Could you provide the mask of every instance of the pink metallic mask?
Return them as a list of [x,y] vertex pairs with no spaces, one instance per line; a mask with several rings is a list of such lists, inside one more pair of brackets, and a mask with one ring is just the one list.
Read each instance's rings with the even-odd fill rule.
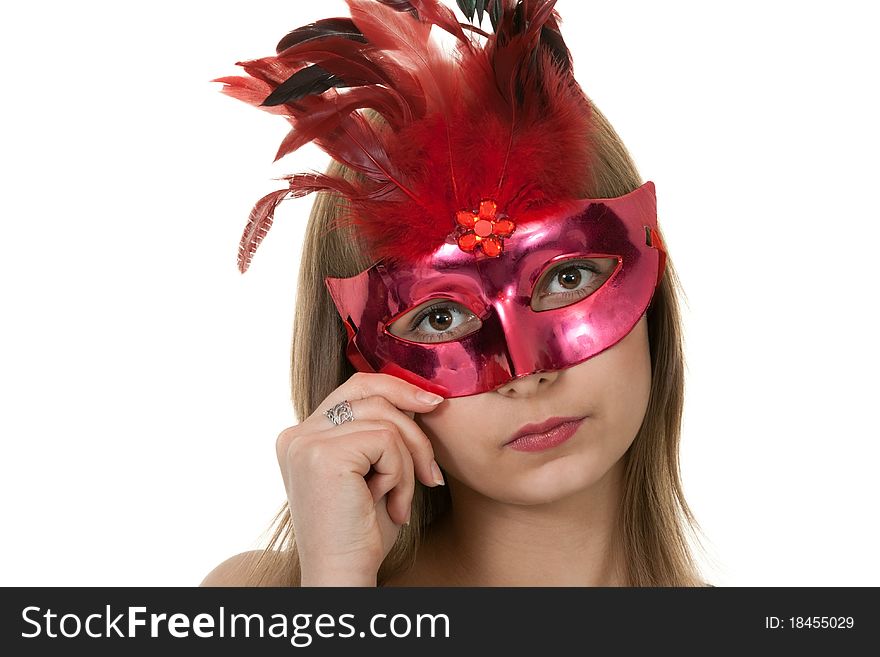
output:
[[[493,390],[513,380],[536,372],[558,370],[574,366],[616,344],[632,330],[647,308],[662,277],[666,254],[657,230],[655,188],[651,181],[618,198],[577,200],[541,210],[539,214],[517,223],[515,231],[504,239],[503,254],[491,258],[478,251],[463,251],[452,237],[417,264],[393,267],[380,263],[350,278],[327,277],[325,281],[348,331],[347,357],[358,371],[388,373],[448,398],[471,395]],[[614,258],[602,284],[581,296],[546,297],[553,307],[532,309],[548,278],[547,274],[584,264],[584,259]],[[414,339],[400,318],[432,299],[453,315],[466,316],[464,331],[453,328]]]

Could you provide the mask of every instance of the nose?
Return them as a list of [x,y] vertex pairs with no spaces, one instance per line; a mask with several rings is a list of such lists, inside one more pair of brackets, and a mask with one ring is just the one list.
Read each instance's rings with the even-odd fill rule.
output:
[[498,388],[496,392],[505,396],[515,398],[531,397],[543,391],[552,384],[559,376],[560,372],[556,371],[548,371],[546,372],[537,372],[514,379]]

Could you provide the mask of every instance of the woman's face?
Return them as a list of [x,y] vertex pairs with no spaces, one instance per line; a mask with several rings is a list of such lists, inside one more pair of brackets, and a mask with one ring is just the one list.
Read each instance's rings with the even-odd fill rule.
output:
[[[450,398],[429,414],[414,416],[433,444],[436,459],[448,476],[488,498],[509,503],[534,504],[553,501],[589,487],[600,480],[620,459],[634,440],[646,413],[651,383],[651,367],[646,315],[644,314],[629,334],[614,346],[579,364],[563,370],[535,373],[509,383],[493,391],[465,397]],[[537,452],[518,451],[504,444],[523,426],[555,417],[586,417],[573,436],[559,445]]]

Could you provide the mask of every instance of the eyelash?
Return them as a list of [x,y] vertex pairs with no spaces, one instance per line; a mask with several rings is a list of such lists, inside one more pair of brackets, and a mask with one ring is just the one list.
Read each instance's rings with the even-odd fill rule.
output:
[[[599,275],[602,273],[600,269],[591,263],[582,262],[578,264],[567,264],[567,266],[560,266],[550,271],[558,273],[570,269],[586,269],[594,274]],[[580,296],[586,287],[581,289],[562,292],[552,294],[552,296],[557,297],[568,298],[574,296]],[[553,280],[553,277],[548,277],[549,280]]]
[[[430,306],[424,309],[412,322],[409,328],[410,332],[414,333],[420,337],[441,338],[455,329],[448,329],[445,331],[437,333],[419,330],[417,327],[433,312],[440,309],[448,311],[452,314],[460,314],[461,312],[455,305],[448,305],[448,302],[441,302]],[[576,264],[566,264],[550,271],[560,272],[569,269],[586,269],[594,274],[598,275],[602,273],[599,268],[592,264],[587,262],[580,262]],[[551,296],[565,298],[570,298],[576,296],[582,296],[583,290],[587,288],[583,288],[579,290],[572,290],[544,296]]]
[[419,330],[418,328],[429,315],[436,310],[445,310],[454,315],[462,312],[455,306],[451,306],[446,303],[433,304],[421,312],[412,323],[409,330],[421,336],[438,337],[442,337],[454,329],[447,329],[447,331],[436,333]]

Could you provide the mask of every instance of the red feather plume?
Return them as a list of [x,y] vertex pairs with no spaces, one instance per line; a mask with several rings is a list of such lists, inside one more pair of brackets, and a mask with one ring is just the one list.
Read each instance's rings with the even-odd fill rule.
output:
[[[347,0],[351,16],[325,19],[293,30],[279,42],[275,55],[238,63],[248,75],[217,78],[226,94],[289,120],[292,129],[277,150],[276,161],[312,141],[339,162],[362,174],[366,182],[351,182],[317,173],[287,175],[288,187],[261,197],[252,210],[239,248],[239,268],[243,273],[272,223],[276,206],[284,199],[323,190],[346,198],[346,211],[338,225],[355,225],[375,260],[412,262],[430,253],[441,243],[455,240],[457,211],[477,209],[481,200],[491,198],[513,222],[527,220],[529,211],[550,203],[582,197],[589,172],[590,103],[573,77],[571,58],[560,33],[555,0],[495,0],[457,3],[466,15],[490,13],[494,34],[457,21],[451,9],[437,0]],[[455,38],[452,52],[431,34],[434,25]],[[360,110],[373,108],[385,121],[371,123]]]

